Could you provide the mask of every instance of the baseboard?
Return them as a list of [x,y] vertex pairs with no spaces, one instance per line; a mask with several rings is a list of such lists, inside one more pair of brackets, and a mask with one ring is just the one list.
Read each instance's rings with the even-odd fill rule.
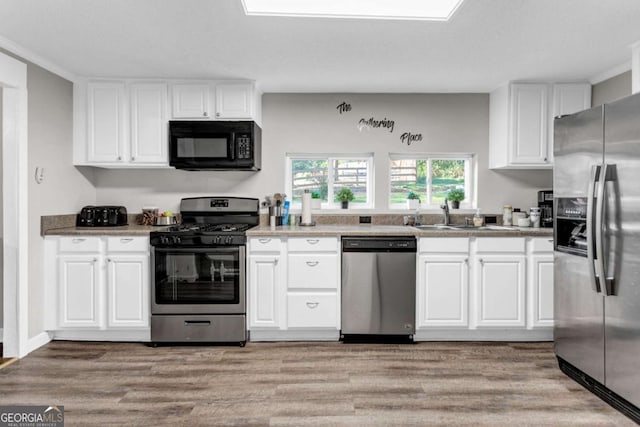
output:
[[97,341],[112,341],[135,342],[150,342],[150,328],[141,328],[143,329],[125,330],[69,330],[59,330],[52,333],[52,339],[57,340]]
[[414,335],[414,341],[507,341],[520,342],[553,341],[553,328],[544,328],[542,329],[527,330],[517,329],[476,329],[472,330],[466,329],[461,329],[457,330],[453,329],[445,330],[441,329],[425,330],[417,330]]
[[331,330],[287,330],[283,331],[279,330],[249,330],[249,341],[255,342],[264,341],[339,341],[340,334],[338,330],[333,329]]
[[31,338],[27,341],[24,354],[21,354],[20,357],[23,357],[35,350],[45,345],[51,341],[50,335],[46,332],[41,332],[41,333]]

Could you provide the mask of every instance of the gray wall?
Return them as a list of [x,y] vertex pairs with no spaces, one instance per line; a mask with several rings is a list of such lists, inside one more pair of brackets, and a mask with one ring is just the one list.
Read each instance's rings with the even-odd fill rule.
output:
[[603,81],[592,86],[592,106],[595,106],[610,102],[628,96],[632,94],[632,75],[631,71],[626,72]]
[[[75,212],[85,205],[95,203],[96,197],[95,187],[91,182],[93,171],[80,171],[72,165],[72,102],[73,86],[71,82],[8,52],[3,51],[27,64],[28,114],[28,146],[29,184],[28,188],[29,220],[29,336],[33,337],[43,331],[44,294],[43,269],[44,242],[40,234],[40,216],[45,215],[66,214]],[[34,179],[35,166],[44,168],[44,182],[38,185]]]
[[[350,153],[373,152],[375,157],[375,210],[388,210],[388,154],[403,152],[456,153],[475,153],[477,157],[478,205],[484,212],[500,212],[503,204],[508,203],[526,209],[537,204],[537,190],[552,188],[552,171],[516,171],[496,172],[488,169],[489,94],[266,94],[263,98],[263,169],[256,173],[230,172],[193,172],[169,170],[96,170],[97,202],[124,204],[131,212],[139,212],[143,205],[155,205],[163,209],[176,210],[181,197],[204,195],[246,195],[260,198],[284,190],[285,176],[285,152]],[[393,134],[384,129],[358,130],[357,125],[359,118],[394,119],[395,127]],[[400,142],[399,135],[406,131],[423,134],[424,140],[408,146]],[[344,101],[352,105],[352,111],[339,114],[336,106]]]

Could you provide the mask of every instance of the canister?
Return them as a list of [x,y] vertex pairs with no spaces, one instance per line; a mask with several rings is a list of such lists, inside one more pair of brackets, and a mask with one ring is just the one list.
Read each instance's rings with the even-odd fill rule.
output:
[[512,219],[513,209],[511,205],[504,205],[503,208],[503,225],[507,226],[511,226],[512,224]]

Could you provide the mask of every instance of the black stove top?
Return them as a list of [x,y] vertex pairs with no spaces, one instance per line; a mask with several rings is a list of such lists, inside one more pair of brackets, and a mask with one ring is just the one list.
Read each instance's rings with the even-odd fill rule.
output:
[[224,234],[231,233],[243,233],[253,226],[246,224],[212,224],[184,223],[176,226],[169,227],[165,232],[178,233],[197,233],[216,234],[220,233]]
[[183,220],[181,224],[169,227],[160,231],[151,232],[150,242],[153,247],[195,247],[244,245],[246,241],[245,231],[259,224],[259,203],[257,199],[227,197],[202,197],[182,199],[180,209]]

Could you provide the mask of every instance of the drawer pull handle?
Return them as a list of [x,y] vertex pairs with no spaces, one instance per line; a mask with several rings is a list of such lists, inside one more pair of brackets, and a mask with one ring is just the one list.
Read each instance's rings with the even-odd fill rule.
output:
[[314,267],[318,265],[319,263],[319,261],[307,261],[306,264],[311,267]]
[[548,239],[548,242],[552,243],[555,241],[552,239]]
[[318,243],[319,243],[319,239],[307,239],[307,242],[310,244],[314,245]]
[[207,320],[187,320],[184,322],[185,326],[197,325],[201,325],[206,326],[211,324],[211,321]]
[[258,242],[265,244],[270,242],[272,240],[269,238],[262,238],[257,240],[260,241]]
[[317,302],[307,302],[306,304],[310,309],[314,309],[318,307],[319,303]]
[[120,241],[122,243],[128,243],[134,240],[132,239],[134,238],[121,238]]
[[83,238],[74,238],[73,240],[72,238],[72,243],[76,244],[84,242],[87,239]]

